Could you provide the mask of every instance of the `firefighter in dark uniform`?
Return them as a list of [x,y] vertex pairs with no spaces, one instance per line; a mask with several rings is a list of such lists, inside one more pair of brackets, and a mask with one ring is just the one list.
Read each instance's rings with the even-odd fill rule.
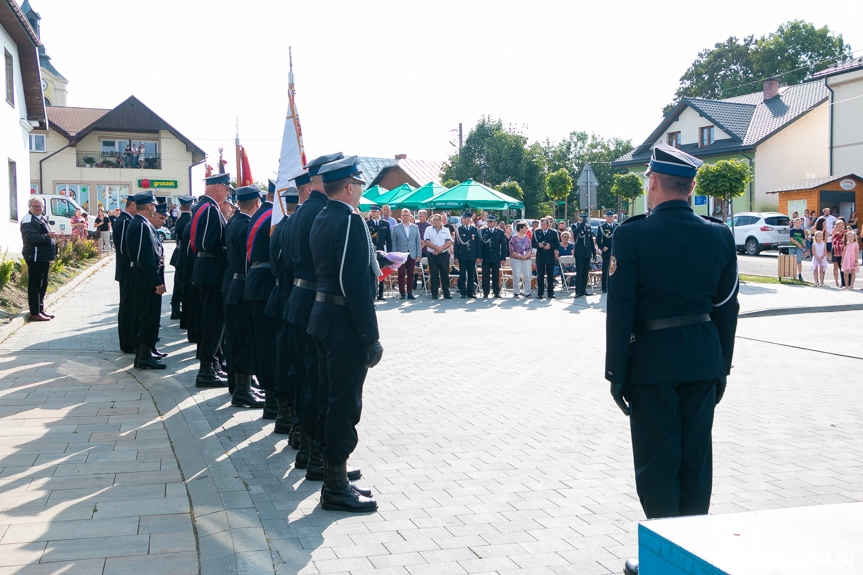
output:
[[318,446],[321,450],[324,464],[324,484],[321,494],[322,509],[359,512],[376,510],[377,504],[369,491],[360,489],[350,482],[347,460],[359,441],[355,430],[362,411],[362,388],[368,369],[379,362],[383,352],[379,337],[374,304],[375,290],[381,272],[368,227],[353,210],[359,205],[364,184],[356,156],[325,165],[321,171],[329,202],[315,221],[311,231],[311,242],[317,286],[307,332],[314,338],[320,359],[320,410],[318,416]]
[[112,235],[116,254],[115,269],[115,280],[119,282],[120,292],[118,311],[118,330],[120,346],[123,353],[135,353],[136,341],[136,336],[132,331],[131,324],[132,320],[131,301],[129,297],[130,289],[126,282],[130,266],[130,260],[124,249],[123,238],[128,225],[133,219],[136,213],[134,194],[125,196],[126,203],[125,210],[121,212],[114,223]]
[[[389,222],[381,217],[381,208],[374,204],[370,209],[370,217],[366,223],[369,229],[369,233],[376,250],[386,253],[392,251],[392,231]],[[385,300],[383,293],[384,291],[384,281],[380,281],[378,284],[377,300],[381,301]]]
[[560,242],[560,238],[556,230],[550,227],[551,222],[545,218],[540,219],[541,228],[532,232],[532,246],[537,250],[536,259],[538,299],[542,299],[546,285],[548,294],[549,299],[554,299],[554,267],[556,263],[555,254]]
[[615,213],[613,210],[606,210],[605,215],[605,222],[600,225],[596,237],[596,247],[600,250],[602,259],[602,293],[607,292],[608,273],[613,244],[613,235],[619,224],[613,221]]
[[141,369],[165,369],[166,365],[153,356],[152,351],[158,340],[159,324],[161,305],[161,296],[165,293],[164,274],[164,258],[162,246],[154,228],[148,219],[154,216],[157,201],[151,192],[143,192],[135,196],[136,214],[125,230],[122,237],[124,253],[128,255],[130,263],[127,281],[130,289],[129,297],[131,301],[133,330],[136,341],[134,367]]
[[228,366],[229,384],[233,379],[232,406],[239,407],[260,408],[264,407],[264,401],[252,387],[252,378],[255,373],[254,343],[252,339],[250,308],[244,297],[247,278],[247,242],[251,220],[251,215],[255,213],[260,205],[261,191],[256,185],[237,188],[235,192],[239,208],[226,226],[226,250],[229,267],[227,274],[230,278],[225,295],[225,322],[230,350],[228,354]]
[[219,374],[220,368],[219,356],[225,328],[223,302],[221,287],[228,264],[226,255],[225,236],[226,221],[219,206],[228,199],[230,174],[216,174],[205,179],[205,195],[200,198],[190,224],[190,244],[195,257],[192,281],[199,292],[201,325],[196,356],[200,363],[196,383],[196,387],[227,387],[227,379]]
[[454,257],[458,261],[459,269],[458,287],[462,298],[475,298],[477,281],[476,272],[476,260],[481,257],[481,241],[479,232],[471,223],[472,214],[468,212],[463,212],[462,217],[462,225],[457,228],[454,239]]
[[[637,492],[647,519],[704,514],[708,512],[712,487],[712,427],[715,407],[723,395],[731,366],[738,311],[738,278],[735,243],[728,227],[720,221],[696,216],[687,202],[701,161],[671,146],[661,144],[655,148],[649,164],[647,202],[651,215],[630,217],[615,232],[610,264],[606,332],[606,377],[611,383],[611,394],[622,411],[629,416]],[[637,562],[629,560],[625,573],[637,573]]]
[[497,227],[497,217],[493,214],[488,216],[488,227],[481,230],[481,236],[482,246],[481,250],[482,264],[482,286],[484,298],[488,298],[491,289],[495,298],[500,298],[500,269],[507,256],[507,251],[506,247],[507,241],[504,230]]
[[270,262],[270,236],[274,197],[276,184],[270,179],[265,200],[251,216],[245,244],[246,272],[245,290],[243,296],[248,310],[251,327],[251,335],[253,344],[255,373],[264,393],[266,402],[264,408],[263,419],[276,419],[278,411],[275,393],[276,363],[276,351],[275,342],[277,327],[273,319],[265,315],[264,310],[275,283]]
[[[158,230],[165,226],[170,216],[170,212],[166,202],[157,200],[156,210],[148,220],[154,230]],[[159,242],[162,255],[163,253],[160,269],[160,281],[165,285],[165,276],[164,248],[161,237],[157,232],[156,237]],[[151,349],[152,355],[159,359],[167,357],[169,353],[161,352],[155,344]],[[159,310],[161,311],[161,296]]]
[[[196,287],[192,282],[192,278],[196,257],[191,244],[191,218],[189,224],[183,229],[182,238],[184,255],[181,280],[184,284],[183,288],[182,315],[180,319],[180,327],[187,330],[187,341],[194,343],[198,342],[201,328],[200,297]],[[198,204],[193,204],[191,213],[195,213]]]
[[[233,271],[229,261],[224,271],[220,289],[222,297],[224,328],[218,354],[218,364],[216,368],[216,374],[227,380],[228,393],[233,396],[235,390],[236,378],[235,380],[236,371],[231,357],[233,350],[231,346],[231,340],[233,328],[233,314],[232,309],[228,302],[228,294],[233,278]],[[227,231],[233,217],[240,212],[236,207],[232,189],[232,193],[220,207],[226,222],[225,233],[226,253],[227,258]]]
[[292,265],[294,279],[288,305],[289,339],[293,342],[297,369],[297,390],[301,435],[301,452],[297,456],[296,467],[302,469],[303,461],[308,457],[306,464],[306,479],[312,481],[323,481],[323,468],[320,454],[315,445],[318,405],[317,394],[319,386],[318,358],[314,342],[306,332],[316,289],[315,276],[310,239],[310,230],[315,219],[328,202],[323,190],[319,170],[327,163],[343,158],[341,152],[315,158],[305,166],[306,173],[299,174],[294,179],[297,183],[301,204],[294,215],[287,235],[282,238],[283,245],[288,247]]
[[596,251],[595,239],[589,223],[589,217],[587,213],[583,213],[578,216],[578,222],[571,227],[571,231],[573,243],[573,254],[575,258],[576,266],[576,275],[575,298],[586,296],[586,291],[589,274],[591,259],[595,259]]
[[175,269],[173,291],[171,301],[172,310],[171,319],[180,319],[182,316],[182,303],[184,296],[185,282],[182,281],[183,273],[183,266],[185,262],[185,246],[183,243],[183,233],[191,219],[190,209],[195,197],[189,196],[178,196],[180,214],[179,217],[174,225],[173,234],[176,243],[174,251],[171,257],[170,263]]
[[288,340],[287,305],[293,284],[293,273],[288,264],[288,255],[282,249],[282,239],[288,226],[288,222],[295,211],[299,200],[297,189],[293,186],[280,193],[285,210],[284,216],[273,229],[269,241],[269,252],[270,270],[275,279],[273,288],[268,298],[264,312],[266,316],[272,319],[276,324],[275,347],[276,366],[275,371],[275,395],[278,411],[273,433],[289,435],[288,440],[292,448],[299,449],[299,434],[294,434],[299,428],[298,418],[294,409],[294,400],[296,389],[296,371],[294,365],[293,347]]

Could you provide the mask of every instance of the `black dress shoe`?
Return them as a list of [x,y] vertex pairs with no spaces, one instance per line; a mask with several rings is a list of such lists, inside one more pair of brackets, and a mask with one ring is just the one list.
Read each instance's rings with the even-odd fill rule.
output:
[[29,321],[32,322],[41,322],[50,321],[50,318],[47,317],[40,314],[35,314],[37,315],[30,314],[29,317]]
[[166,353],[161,352],[157,347],[153,346],[151,350],[152,355],[158,358],[163,358],[168,356],[168,354]]
[[448,295],[445,295],[443,298],[447,300],[449,300],[453,299],[452,296]]
[[178,312],[172,311],[171,316],[170,314],[170,319],[174,320],[179,319],[180,319],[181,316],[180,315]]
[[549,297],[548,295],[549,299],[556,299],[556,296],[554,295],[549,295]]
[[632,558],[626,561],[624,571],[624,575],[638,575],[639,569],[639,560]]
[[382,296],[377,296],[377,301],[385,301],[386,298]]
[[323,510],[335,510],[353,512],[370,512],[377,510],[377,504],[375,500],[360,494],[351,484],[348,480],[346,470],[346,463],[332,464],[325,462],[325,478],[324,485],[321,491],[321,502]]
[[400,294],[400,299],[402,300],[406,299],[406,295],[404,294]]
[[44,310],[39,314],[50,319],[54,319],[55,317],[55,315],[50,314],[46,313]]
[[408,300],[414,300],[416,299],[414,295],[412,294],[408,294],[407,297]]
[[574,299],[580,298],[585,296],[585,294],[577,294],[579,293],[575,294]]

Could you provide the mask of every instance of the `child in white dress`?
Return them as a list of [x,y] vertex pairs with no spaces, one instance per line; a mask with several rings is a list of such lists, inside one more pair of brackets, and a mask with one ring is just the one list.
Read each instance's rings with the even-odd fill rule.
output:
[[826,244],[823,240],[823,231],[817,231],[815,235],[815,239],[812,245],[812,260],[811,269],[815,279],[815,287],[823,287],[826,264],[827,254]]

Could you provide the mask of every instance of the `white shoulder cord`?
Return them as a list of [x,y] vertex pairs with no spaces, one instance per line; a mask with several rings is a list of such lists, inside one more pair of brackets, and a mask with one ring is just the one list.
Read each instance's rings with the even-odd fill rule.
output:
[[739,261],[736,265],[735,279],[735,283],[729,294],[721,303],[712,305],[714,308],[722,306],[729,301],[734,294],[735,294],[739,284]]
[[339,281],[343,297],[345,293],[343,282],[343,270],[346,256],[350,232],[350,227],[351,213],[348,214],[347,228],[342,258],[340,266]]

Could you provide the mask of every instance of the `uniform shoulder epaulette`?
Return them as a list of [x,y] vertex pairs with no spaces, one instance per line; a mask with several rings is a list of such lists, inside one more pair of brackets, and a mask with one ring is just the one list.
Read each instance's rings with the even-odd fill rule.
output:
[[723,224],[723,222],[719,219],[711,216],[705,215],[701,215],[702,218],[708,221],[715,222],[713,223]]
[[623,221],[620,225],[624,225],[629,224],[633,222],[638,221],[645,219],[646,219],[647,215],[645,214],[641,214],[633,216],[632,216]]

